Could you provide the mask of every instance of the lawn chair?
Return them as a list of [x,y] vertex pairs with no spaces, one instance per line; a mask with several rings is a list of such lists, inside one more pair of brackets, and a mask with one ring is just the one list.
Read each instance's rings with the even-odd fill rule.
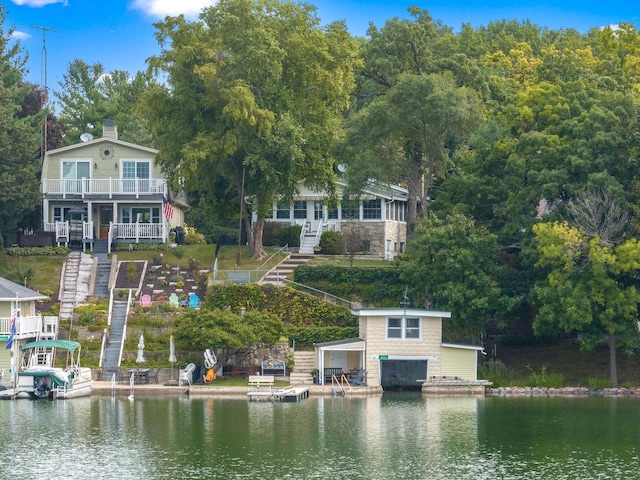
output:
[[196,367],[194,363],[189,363],[185,368],[179,371],[179,386],[182,386],[183,382],[191,386],[192,384],[192,377]]
[[174,293],[173,293],[169,296],[169,300],[170,306],[175,307],[179,307],[179,297]]
[[358,371],[348,375],[348,380],[352,386],[366,386],[365,374],[365,370],[363,369],[358,370]]
[[189,293],[189,307],[192,308],[197,309],[199,308],[200,300],[197,294],[193,293]]
[[140,300],[140,306],[142,307],[146,307],[151,306],[151,296],[148,294],[143,294]]

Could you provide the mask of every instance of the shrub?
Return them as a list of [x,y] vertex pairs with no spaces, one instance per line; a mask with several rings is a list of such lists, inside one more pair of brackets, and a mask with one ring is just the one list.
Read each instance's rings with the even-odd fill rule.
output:
[[281,246],[288,245],[291,247],[300,247],[300,235],[302,230],[302,226],[296,225],[283,227],[280,231],[280,238],[279,243]]
[[159,252],[161,253],[154,253],[152,257],[152,262],[153,260],[154,265],[161,265],[163,260],[163,253]]
[[188,261],[189,268],[193,269],[191,270],[196,270],[199,268],[199,264],[198,260],[194,258],[190,258]]
[[70,248],[63,246],[57,247],[10,247],[5,250],[6,255],[11,256],[45,256],[66,255],[70,252]]
[[137,266],[134,262],[129,262],[127,265],[127,277],[129,280],[133,280],[136,278],[136,274]]
[[189,226],[184,223],[184,228],[186,232],[185,239],[185,244],[188,245],[205,244],[207,243],[204,235],[197,232],[195,227]]
[[501,387],[510,385],[512,373],[504,364],[502,361],[492,359],[479,365],[478,372],[478,377],[483,380],[486,380],[492,383],[494,387]]
[[612,386],[611,380],[606,378],[593,377],[589,377],[587,381],[587,386],[588,384],[589,388],[596,389],[611,388]]
[[542,366],[540,373],[537,373],[529,366],[526,368],[530,371],[529,382],[530,385],[536,387],[561,388],[564,384],[563,374],[549,373],[546,372],[546,367]]
[[321,250],[323,254],[332,255],[344,255],[346,250],[344,239],[340,232],[328,231],[323,233],[321,237],[320,244]]

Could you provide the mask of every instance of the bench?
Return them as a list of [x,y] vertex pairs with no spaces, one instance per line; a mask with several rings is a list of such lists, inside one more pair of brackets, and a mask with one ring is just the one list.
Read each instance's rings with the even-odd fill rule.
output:
[[258,389],[263,386],[268,386],[271,392],[274,382],[274,375],[250,375],[248,382],[249,386],[253,389]]
[[325,384],[330,384],[332,381],[332,376],[333,378],[334,374],[339,381],[341,377],[343,372],[342,373],[342,368],[335,368],[331,367],[333,368],[324,368],[324,372]]
[[270,359],[272,360],[266,360],[262,362],[261,367],[261,371],[262,375],[269,374],[278,375],[282,375],[282,376],[286,375],[286,363],[282,360]]

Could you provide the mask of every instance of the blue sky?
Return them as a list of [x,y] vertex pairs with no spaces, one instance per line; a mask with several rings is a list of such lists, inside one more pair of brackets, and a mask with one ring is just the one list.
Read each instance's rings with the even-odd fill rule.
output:
[[[27,80],[40,84],[44,83],[43,52],[43,31],[33,26],[53,29],[46,32],[47,72],[47,84],[51,90],[57,90],[69,63],[77,57],[88,63],[101,62],[107,71],[118,69],[133,73],[146,68],[145,59],[160,52],[155,37],[153,24],[168,15],[184,14],[194,20],[202,8],[213,4],[214,0],[11,0],[3,2],[9,13],[3,28],[16,27],[16,36],[29,56]],[[414,5],[428,9],[432,17],[457,30],[465,22],[476,27],[501,18],[521,20],[529,19],[536,24],[553,28],[574,28],[583,33],[591,28],[627,22],[640,26],[640,9],[636,0],[591,1],[559,0],[520,1],[484,0],[409,0],[405,1],[383,0],[318,0],[307,2],[316,5],[323,24],[336,20],[345,20],[352,34],[363,36],[370,22],[382,27],[385,20],[395,17],[407,17],[407,6]]]

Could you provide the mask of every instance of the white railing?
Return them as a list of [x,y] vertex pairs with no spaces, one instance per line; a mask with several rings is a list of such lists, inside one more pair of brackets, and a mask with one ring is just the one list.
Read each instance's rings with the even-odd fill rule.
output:
[[[26,336],[37,336],[43,331],[42,324],[42,315],[37,315],[35,316],[21,316],[16,318],[15,326],[16,330],[16,336],[20,338]],[[11,327],[11,317],[0,317],[0,335],[10,335]]]
[[44,222],[44,230],[50,232],[55,232],[55,236],[56,242],[69,242],[69,221],[60,222],[62,221],[58,221],[56,222]]
[[130,240],[134,241],[154,239],[164,240],[168,238],[167,224],[163,223],[112,223],[111,226],[112,238],[116,240]]
[[83,223],[83,240],[86,239],[93,239],[93,222],[91,221],[86,221],[84,222]]
[[116,179],[112,178],[104,179],[83,179],[74,180],[54,179],[44,179],[42,182],[42,193],[52,195],[58,194],[66,198],[67,195],[84,197],[100,195],[109,197],[110,198],[114,195],[129,195],[137,198],[141,195],[148,195],[167,194],[167,186],[166,179]]

